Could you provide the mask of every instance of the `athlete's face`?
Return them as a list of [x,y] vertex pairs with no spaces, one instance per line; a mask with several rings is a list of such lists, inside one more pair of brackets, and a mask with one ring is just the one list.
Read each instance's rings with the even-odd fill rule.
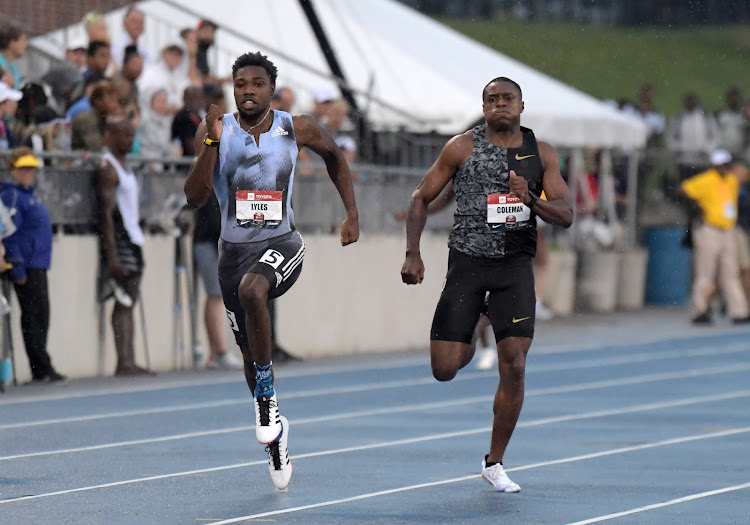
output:
[[246,120],[252,120],[264,114],[270,106],[271,98],[275,90],[275,85],[272,83],[269,75],[263,67],[257,66],[246,66],[238,69],[234,79],[234,94],[236,105],[241,116]]
[[108,147],[113,153],[123,155],[129,153],[132,149],[134,141],[135,131],[133,126],[127,121],[123,121],[115,127],[107,130],[105,137]]
[[515,85],[508,82],[499,81],[494,82],[487,86],[483,95],[483,113],[488,124],[494,128],[501,129],[508,129],[520,121],[520,115],[524,108],[524,105],[519,92]]

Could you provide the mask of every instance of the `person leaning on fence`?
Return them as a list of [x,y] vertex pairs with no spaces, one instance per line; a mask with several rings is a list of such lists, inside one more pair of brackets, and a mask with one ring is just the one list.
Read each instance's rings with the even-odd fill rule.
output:
[[723,149],[713,150],[710,156],[711,168],[685,180],[681,185],[679,193],[695,202],[700,209],[702,215],[701,222],[693,227],[693,252],[695,273],[692,294],[693,312],[692,323],[697,324],[710,324],[712,320],[709,301],[713,291],[717,269],[720,289],[726,301],[729,314],[735,324],[750,323],[750,313],[740,280],[735,233],[739,188],[738,179],[730,169],[732,158],[729,152]]
[[0,183],[0,198],[11,216],[16,229],[13,234],[3,239],[6,261],[12,265],[10,271],[21,312],[21,329],[32,375],[32,383],[50,382],[63,383],[68,379],[56,371],[52,364],[47,348],[50,313],[47,274],[51,261],[53,231],[49,213],[45,205],[35,196],[33,185],[37,170],[42,164],[28,147],[18,147],[13,150],[9,161],[13,183]]
[[132,148],[135,133],[132,124],[124,118],[115,118],[108,121],[105,133],[105,142],[107,150],[94,174],[94,180],[99,218],[100,256],[104,291],[101,300],[110,293],[115,296],[115,304],[111,318],[117,356],[115,375],[126,376],[155,375],[154,373],[136,365],[134,353],[134,322],[133,309],[139,295],[141,278],[144,265],[142,252],[143,234],[139,224],[139,190],[135,174],[127,168],[125,158]]

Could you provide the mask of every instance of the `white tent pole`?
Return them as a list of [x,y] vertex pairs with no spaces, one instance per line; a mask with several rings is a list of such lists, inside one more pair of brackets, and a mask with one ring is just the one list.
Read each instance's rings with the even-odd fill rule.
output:
[[638,177],[639,151],[634,149],[631,152],[628,158],[628,185],[627,194],[628,198],[626,219],[627,221],[627,241],[629,249],[635,247],[637,242],[637,215]]

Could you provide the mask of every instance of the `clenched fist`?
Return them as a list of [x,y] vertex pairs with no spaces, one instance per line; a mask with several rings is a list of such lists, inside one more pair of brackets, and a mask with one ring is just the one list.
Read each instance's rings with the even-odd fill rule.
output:
[[223,125],[222,121],[224,116],[219,106],[215,104],[211,104],[205,118],[209,139],[216,141],[220,140],[223,130]]

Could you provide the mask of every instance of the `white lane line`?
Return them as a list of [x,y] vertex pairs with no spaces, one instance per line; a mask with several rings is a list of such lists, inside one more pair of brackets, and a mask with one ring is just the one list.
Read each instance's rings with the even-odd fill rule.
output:
[[695,494],[655,504],[645,506],[607,515],[597,517],[568,524],[569,525],[584,525],[606,521],[620,517],[683,503],[699,499],[750,488],[750,482],[742,484],[736,485],[710,491]]
[[[697,434],[659,441],[628,447],[624,447],[583,455],[537,463],[530,465],[506,469],[510,472],[579,461],[583,460],[662,446],[735,435],[750,432],[750,426],[714,432]],[[23,501],[33,500],[50,497],[152,481],[234,469],[267,464],[267,460],[256,461],[152,476],[58,491],[33,495],[22,496],[0,500],[0,505]],[[388,447],[463,436],[491,431],[491,427],[484,427],[465,431],[435,434],[386,442],[381,442],[351,447],[294,455],[295,460],[306,458],[319,457]],[[451,483],[479,477],[479,475],[473,475],[435,483],[438,484]],[[388,493],[421,488],[431,484],[394,489]],[[267,515],[266,514],[243,518],[239,521]],[[362,495],[360,499],[373,496]],[[285,513],[289,510],[283,510],[276,513]]]
[[[535,469],[550,466],[570,463],[658,447],[674,445],[698,440],[718,438],[750,432],[750,427],[736,428],[723,431],[694,435],[653,442],[635,446],[613,449],[590,454],[576,456],[512,468],[505,469],[508,472]],[[219,521],[209,523],[209,525],[225,525],[265,517],[282,515],[317,508],[324,507],[408,491],[471,480],[480,478],[479,474],[475,474],[428,483],[413,485],[375,492],[312,504],[266,512]]]
[[[7,396],[0,398],[0,406],[27,403],[63,400],[86,397],[141,393],[189,387],[219,385],[245,382],[234,375],[230,377],[212,378],[196,378],[171,380],[166,384],[140,384],[109,388],[92,388],[91,390],[43,395]],[[298,377],[316,375],[343,374],[362,371],[395,369],[429,365],[429,359],[424,357],[399,357],[395,356],[385,356],[387,363],[369,363],[354,365],[320,365],[316,364],[300,369],[287,370],[282,367],[275,372],[277,378]],[[532,355],[564,354],[598,350],[609,351],[624,345],[604,345],[600,344],[585,346],[575,344],[552,347],[543,344],[532,348]],[[643,342],[628,343],[628,347],[644,346],[662,341],[673,341],[673,337],[663,337]],[[743,343],[731,343],[725,348],[733,348],[739,344],[738,350],[730,350],[729,354],[735,351],[750,350],[750,346]],[[719,343],[715,342],[713,344],[696,347],[695,350],[712,349],[719,355],[727,352],[715,350]],[[734,334],[738,333],[736,328],[731,331],[715,333],[716,336]],[[689,340],[696,336],[692,335],[677,340]],[[366,355],[362,358],[372,359]]]
[[[587,419],[670,408],[750,397],[750,390],[740,390],[727,393],[693,397],[666,402],[657,402],[620,408],[557,416],[519,422],[517,427],[530,427]],[[0,461],[23,459],[44,456],[85,452],[127,446],[131,446],[240,432],[254,430],[254,424],[226,428],[192,432],[158,437],[47,451],[18,454],[0,457]],[[495,396],[477,396],[457,400],[425,403],[375,409],[296,419],[290,422],[295,425],[310,424],[352,418],[357,418],[408,412],[429,410],[491,401]],[[481,431],[490,431],[489,426]]]
[[[112,412],[107,413],[4,424],[0,424],[0,430],[55,424],[91,421],[110,418],[146,415],[239,405],[249,403],[248,397],[241,398],[170,406],[164,407]],[[305,390],[282,393],[282,399],[290,399],[329,394],[342,394],[396,388],[436,384],[432,376],[418,379],[398,380],[341,387],[337,388]],[[749,365],[731,365],[712,369],[694,369],[678,372],[671,372],[649,376],[634,376],[632,380],[645,382],[690,377],[706,374],[731,372],[737,370],[742,370],[743,366],[750,368]],[[551,365],[543,369],[539,367],[530,367],[527,373],[583,369],[592,367],[590,359],[566,364]],[[495,371],[489,372],[465,372],[453,379],[454,382],[495,376]],[[631,379],[604,381],[594,383],[581,383],[586,390],[591,384],[597,387],[607,387],[631,384]],[[574,385],[567,390],[559,391],[554,386],[551,391],[528,390],[526,395],[544,395],[548,393],[561,393],[578,391]],[[711,352],[704,354],[710,356],[743,351],[730,344],[725,350]],[[619,358],[598,360],[601,366],[623,364]],[[669,352],[669,357],[682,357],[679,352]],[[647,356],[637,356],[636,363],[641,359],[645,361]],[[750,350],[750,346],[742,344],[743,348]],[[699,350],[707,353],[707,347]]]

